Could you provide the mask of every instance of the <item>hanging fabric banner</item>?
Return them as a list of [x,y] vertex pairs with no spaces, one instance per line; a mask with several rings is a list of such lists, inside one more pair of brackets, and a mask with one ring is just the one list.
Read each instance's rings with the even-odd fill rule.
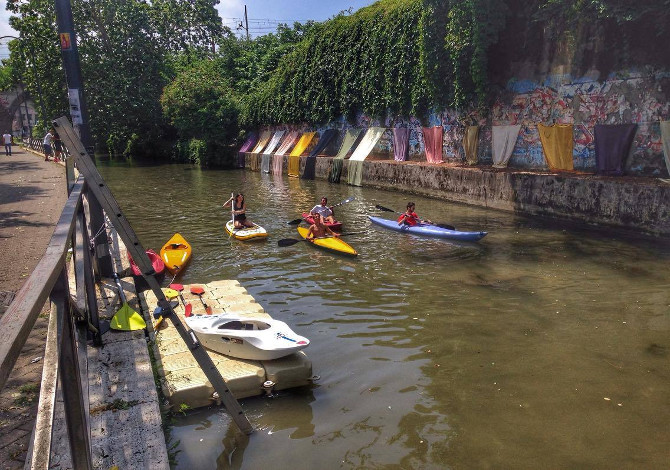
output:
[[557,124],[550,126],[539,124],[537,126],[541,141],[545,158],[550,169],[553,170],[566,170],[571,171],[574,169],[573,162],[573,150],[574,146],[573,131],[573,124]]
[[426,127],[422,128],[425,150],[427,162],[432,163],[442,163],[443,149],[443,130],[442,126],[435,126],[431,128]]
[[493,168],[506,168],[515,146],[521,126],[522,125],[508,125],[504,126],[492,126],[492,148]]
[[670,121],[660,121],[660,126],[663,144],[664,155],[667,169],[670,175]]
[[263,153],[261,156],[261,172],[265,173],[269,173],[270,171],[270,163],[272,156],[268,154]]
[[386,129],[379,127],[373,127],[368,129],[362,140],[356,148],[350,158],[348,164],[348,184],[356,186],[361,186],[363,171],[363,163],[374,147]]
[[395,161],[406,161],[408,158],[409,146],[410,128],[393,128],[393,134],[394,156]]
[[272,135],[270,131],[264,131],[260,136],[255,146],[251,151],[251,153],[258,153],[262,151],[262,150],[266,145],[270,139]]
[[637,128],[637,124],[619,124],[617,125],[595,125],[594,131],[595,139],[595,152],[597,173],[603,175],[623,175],[624,162],[629,153]]
[[289,157],[288,172],[288,176],[299,177],[300,156],[307,148],[316,133],[314,132],[309,132],[302,135],[302,136],[295,146]]
[[275,153],[275,155],[286,155],[291,149],[294,145],[300,135],[300,133],[296,131],[291,131],[281,143],[279,147]]
[[281,176],[283,171],[283,163],[284,157],[285,156],[276,154],[272,156],[272,172],[274,176]]
[[479,126],[466,126],[465,131],[463,138],[462,143],[464,150],[466,163],[470,165],[476,165],[478,162],[478,146]]
[[319,154],[323,152],[337,134],[339,132],[334,129],[327,129],[320,137],[316,145],[307,157],[302,177],[304,179],[314,179],[315,175],[316,159]]
[[256,144],[258,136],[256,132],[252,132],[248,138],[238,152],[238,167],[243,168],[245,167],[245,153],[247,152]]
[[284,135],[285,131],[281,130],[283,131],[279,131],[275,132],[270,141],[263,151],[263,154],[268,154],[268,155],[273,153],[279,144],[283,135]]
[[346,133],[337,155],[332,159],[332,165],[329,177],[329,182],[334,183],[339,183],[343,166],[343,161],[346,156],[362,132],[360,129],[349,129]]

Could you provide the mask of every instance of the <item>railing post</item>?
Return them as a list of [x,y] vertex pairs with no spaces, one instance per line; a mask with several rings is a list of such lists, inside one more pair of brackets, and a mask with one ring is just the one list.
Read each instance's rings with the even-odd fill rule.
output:
[[77,215],[76,233],[78,242],[81,233],[81,251],[78,245],[75,249],[77,254],[82,256],[83,264],[83,279],[77,279],[77,282],[83,282],[84,289],[88,314],[92,325],[97,329],[97,333],[93,333],[93,341],[96,346],[102,346],[102,340],[100,330],[99,316],[93,272],[88,233],[86,226],[83,208]]
[[69,291],[66,268],[64,267],[51,293],[52,302],[63,307],[58,309],[59,337],[59,374],[64,403],[64,409],[72,459],[73,469],[93,469],[91,454],[87,412],[84,408],[81,379],[77,351],[76,337],[69,299]]

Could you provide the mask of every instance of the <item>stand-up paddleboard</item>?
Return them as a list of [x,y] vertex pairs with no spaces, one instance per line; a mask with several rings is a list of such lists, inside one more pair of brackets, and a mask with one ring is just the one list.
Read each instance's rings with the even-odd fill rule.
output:
[[266,230],[262,227],[256,224],[252,227],[236,228],[234,227],[234,223],[232,220],[227,222],[225,228],[227,233],[231,236],[239,240],[246,241],[246,240],[261,239],[267,238],[268,234]]

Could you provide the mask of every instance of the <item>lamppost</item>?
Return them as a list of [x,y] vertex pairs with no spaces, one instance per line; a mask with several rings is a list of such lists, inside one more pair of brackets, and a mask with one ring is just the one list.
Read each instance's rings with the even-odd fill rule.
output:
[[[37,89],[39,103],[41,110],[45,126],[44,130],[46,133],[46,112],[44,106],[41,84],[36,70],[35,69],[35,61],[32,49],[28,45],[30,56],[31,56],[30,65],[33,71],[34,76]],[[32,127],[30,123],[30,117],[27,106],[23,77],[21,77],[21,87],[24,100],[25,113],[28,121],[29,135],[32,139]],[[13,35],[7,35],[3,36],[0,36],[0,40],[8,38],[14,39],[19,41],[19,46],[23,57],[26,63],[27,62],[25,53],[23,52],[24,45],[21,38]]]

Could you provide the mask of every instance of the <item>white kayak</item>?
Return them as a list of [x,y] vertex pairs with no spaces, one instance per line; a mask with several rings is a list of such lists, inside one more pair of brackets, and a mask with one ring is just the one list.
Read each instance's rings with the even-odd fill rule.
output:
[[267,319],[258,319],[222,314],[216,315],[198,315],[185,318],[186,323],[195,333],[202,345],[211,350],[233,357],[254,360],[271,360],[283,357],[299,351],[309,346],[309,340],[293,332],[287,324],[279,320]]

